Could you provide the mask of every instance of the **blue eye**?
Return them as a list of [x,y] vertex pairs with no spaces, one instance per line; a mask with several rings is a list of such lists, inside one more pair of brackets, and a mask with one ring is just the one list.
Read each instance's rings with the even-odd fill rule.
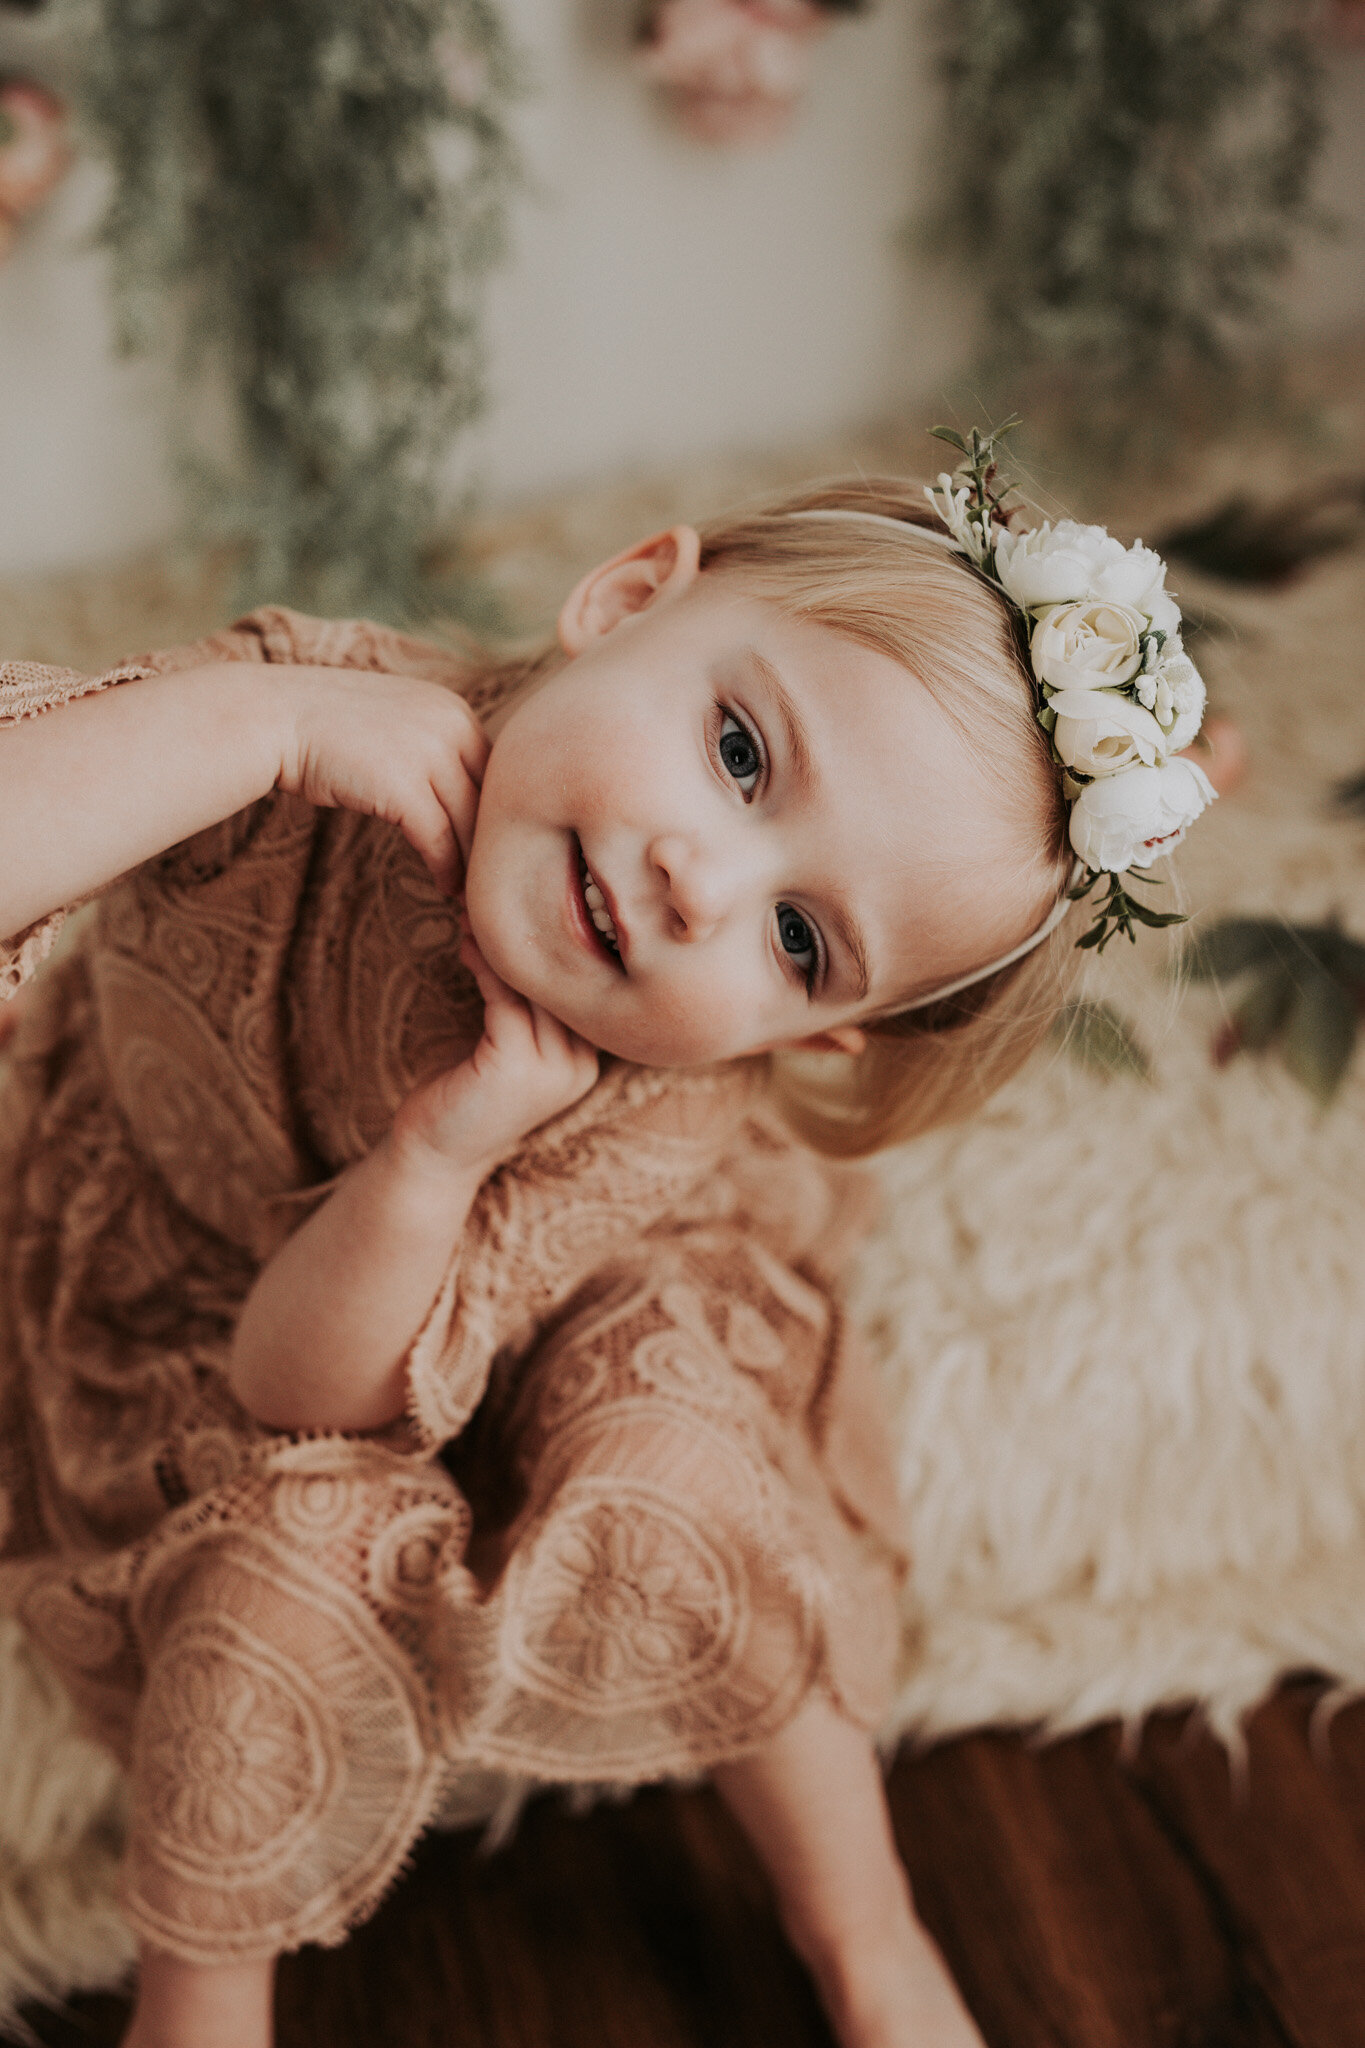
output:
[[724,712],[717,748],[723,766],[741,788],[746,797],[751,794],[762,772],[763,762],[753,735],[729,712]]
[[802,955],[810,955],[805,970],[807,992],[812,993],[819,962],[818,942],[806,920],[791,905],[779,904],[777,908],[778,931],[783,950],[798,965],[802,965]]

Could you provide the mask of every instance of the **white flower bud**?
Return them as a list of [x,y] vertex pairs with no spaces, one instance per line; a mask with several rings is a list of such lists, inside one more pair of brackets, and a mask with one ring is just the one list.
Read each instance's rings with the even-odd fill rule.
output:
[[1157,672],[1157,700],[1153,711],[1167,733],[1166,745],[1169,753],[1176,754],[1192,743],[1200,730],[1206,702],[1205,686],[1195,666],[1183,652],[1164,655]]

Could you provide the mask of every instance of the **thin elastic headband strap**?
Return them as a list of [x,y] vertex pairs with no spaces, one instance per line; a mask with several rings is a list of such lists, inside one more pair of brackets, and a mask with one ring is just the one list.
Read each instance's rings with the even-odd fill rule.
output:
[[[1061,923],[1071,906],[1070,896],[1065,891],[1041,926],[1022,943],[985,966],[909,1003],[898,1006],[897,1014],[912,1012],[929,1006],[970,987],[1011,965],[1037,948]],[[1068,890],[1079,882],[1084,872],[1083,864],[1078,861],[1073,867],[1068,882]]]
[[[1077,885],[1087,870],[1079,859],[1073,865],[1066,888],[1043,923],[1018,946],[979,969],[938,988],[908,1004],[899,1006],[898,1015],[926,1008],[984,980],[1026,956],[1046,940],[1065,918],[1071,901],[1068,891]],[[891,529],[903,538],[924,539],[966,557],[951,533],[877,513],[849,508],[814,508],[785,514],[790,519],[867,522]]]
[[940,529],[925,526],[888,515],[848,508],[812,508],[783,515],[789,518],[873,523],[893,530],[902,537],[923,538],[959,554],[963,552],[954,536]]

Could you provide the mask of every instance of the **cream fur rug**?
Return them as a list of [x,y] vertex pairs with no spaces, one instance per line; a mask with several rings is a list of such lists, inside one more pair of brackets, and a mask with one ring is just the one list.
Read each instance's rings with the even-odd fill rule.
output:
[[[892,1389],[916,1569],[905,1678],[894,1726],[930,1735],[993,1719],[1065,1727],[1185,1699],[1201,1699],[1224,1734],[1282,1670],[1311,1665],[1365,1687],[1365,1045],[1325,1115],[1274,1060],[1244,1058],[1217,1072],[1207,1049],[1222,1012],[1217,993],[1193,986],[1177,1001],[1150,938],[1133,955],[1110,946],[1089,984],[1139,1022],[1156,1062],[1155,1084],[1095,1077],[1061,1053],[1035,1066],[974,1121],[885,1158],[886,1220],[865,1254],[858,1298]],[[1183,885],[1200,922],[1225,912],[1271,911],[1312,922],[1339,911],[1350,930],[1365,933],[1365,828],[1326,810],[1332,783],[1365,763],[1365,583],[1358,554],[1323,568],[1291,593],[1235,602],[1236,632],[1201,658],[1220,704],[1242,723],[1254,756],[1249,780],[1202,821],[1183,855]]]
[[[1183,1699],[1202,1700],[1226,1735],[1281,1670],[1310,1664],[1365,1688],[1365,1050],[1326,1116],[1273,1062],[1244,1060],[1215,1073],[1207,1054],[1220,1000],[1201,988],[1176,1001],[1150,938],[1136,957],[1107,952],[1092,987],[1136,1019],[1156,1059],[1154,1083],[1096,1078],[1060,1052],[1040,1061],[979,1119],[886,1159],[887,1216],[864,1257],[857,1298],[892,1391],[916,1571],[906,1618],[905,1680],[890,1730],[935,1734],[993,1720],[1065,1727]],[[1254,750],[1250,780],[1202,824],[1188,848],[1184,885],[1200,916],[1267,909],[1314,921],[1334,910],[1365,932],[1365,829],[1325,812],[1329,784],[1365,763],[1365,595],[1359,556],[1330,563],[1286,595],[1218,597],[1232,632],[1197,651],[1220,706],[1241,720]],[[112,1899],[119,1788],[110,1766],[74,1733],[67,1704],[10,1625],[0,1639],[0,2022],[18,1999],[116,1979],[129,1951]],[[583,564],[643,530],[786,476],[889,457],[873,444],[594,495],[486,527],[486,550],[511,597],[539,606]],[[151,571],[0,590],[0,637],[9,652],[87,664],[218,621],[221,592],[173,586]],[[1129,523],[1153,531],[1152,508],[1129,507]],[[1193,498],[1206,503],[1221,485],[1206,473]]]

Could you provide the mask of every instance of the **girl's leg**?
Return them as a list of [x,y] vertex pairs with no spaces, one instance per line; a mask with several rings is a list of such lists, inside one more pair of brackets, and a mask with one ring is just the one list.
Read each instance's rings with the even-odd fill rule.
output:
[[783,1927],[814,1978],[841,2048],[984,2048],[980,2037],[934,1944],[914,1913],[907,1876],[895,1848],[878,1761],[869,1738],[824,1698],[814,1698],[773,1741],[712,1773],[718,1789],[746,1831],[774,1883]]
[[211,1966],[191,1964],[144,1944],[141,1950],[137,1998],[132,2022],[122,2048],[272,2048],[275,1959]]

